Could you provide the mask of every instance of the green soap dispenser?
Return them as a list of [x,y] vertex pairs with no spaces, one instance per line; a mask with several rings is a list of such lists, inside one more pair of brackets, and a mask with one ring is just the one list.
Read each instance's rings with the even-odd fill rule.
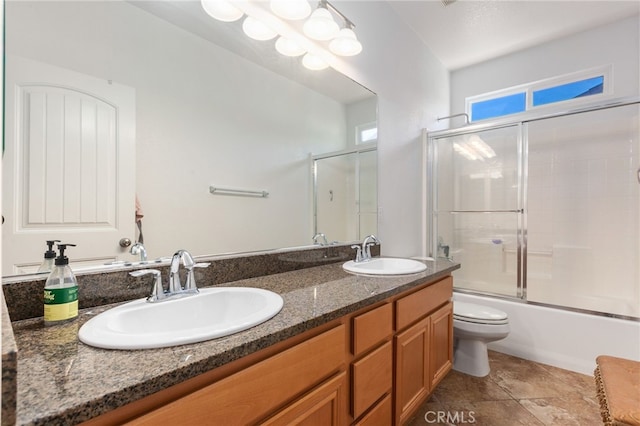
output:
[[56,256],[56,252],[52,249],[55,242],[60,242],[60,240],[49,240],[45,242],[47,243],[48,249],[44,254],[44,259],[36,273],[49,273],[53,270],[54,266],[54,260]]
[[55,266],[45,283],[44,292],[44,322],[46,326],[57,324],[75,319],[78,315],[78,286],[77,281],[69,265],[69,259],[64,254],[65,249],[69,246],[75,246],[75,244],[58,244],[57,246],[60,252],[59,256],[55,260]]

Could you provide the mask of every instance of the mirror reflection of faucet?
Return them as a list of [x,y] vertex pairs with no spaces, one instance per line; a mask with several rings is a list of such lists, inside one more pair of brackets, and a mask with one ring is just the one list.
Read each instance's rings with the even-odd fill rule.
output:
[[314,245],[326,246],[328,243],[327,239],[324,233],[316,233],[312,238]]
[[147,261],[147,252],[142,242],[137,242],[131,246],[130,250],[130,254],[135,255],[139,255],[140,257],[140,262],[142,263],[146,263]]

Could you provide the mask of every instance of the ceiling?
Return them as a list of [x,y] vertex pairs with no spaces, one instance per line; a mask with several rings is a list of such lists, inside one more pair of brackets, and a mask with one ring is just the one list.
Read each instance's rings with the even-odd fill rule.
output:
[[569,1],[525,0],[416,0],[411,1],[395,0],[388,0],[391,6],[397,13],[415,32],[448,69],[453,70],[480,62],[612,22],[630,16],[640,16],[640,0],[612,1],[575,0]]

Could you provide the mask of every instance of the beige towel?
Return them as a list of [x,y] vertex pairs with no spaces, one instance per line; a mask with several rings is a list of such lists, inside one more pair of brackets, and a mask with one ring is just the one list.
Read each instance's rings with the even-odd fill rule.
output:
[[137,222],[144,217],[144,212],[143,214],[142,208],[137,195],[136,194],[135,201],[135,216],[136,222]]

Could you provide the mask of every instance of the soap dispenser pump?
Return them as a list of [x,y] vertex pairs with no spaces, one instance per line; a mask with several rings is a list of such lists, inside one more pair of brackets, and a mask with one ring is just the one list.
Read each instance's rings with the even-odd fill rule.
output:
[[47,243],[48,249],[44,254],[44,259],[37,271],[37,273],[50,273],[54,266],[54,260],[56,257],[56,253],[53,249],[53,244],[61,240],[49,240],[45,242]]
[[75,319],[78,315],[78,286],[77,281],[69,265],[69,260],[64,252],[68,246],[75,246],[75,244],[57,244],[60,254],[55,260],[55,265],[48,278],[45,283],[44,292],[44,322],[46,326],[57,324]]

